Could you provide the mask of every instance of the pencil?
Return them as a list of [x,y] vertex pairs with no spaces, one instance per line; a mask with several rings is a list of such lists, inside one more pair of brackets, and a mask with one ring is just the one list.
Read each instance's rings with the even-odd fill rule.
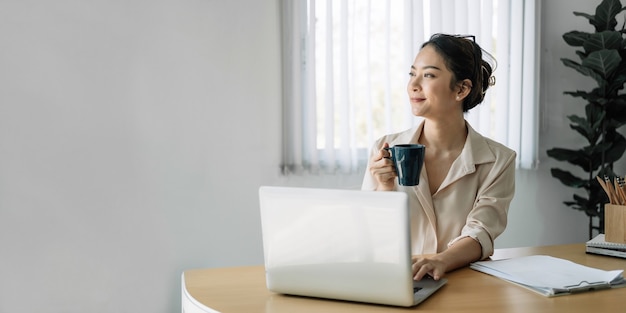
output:
[[624,177],[620,177],[618,176],[619,189],[618,190],[619,192],[622,196],[622,205],[626,205],[626,189],[624,186]]
[[610,194],[610,203],[613,204],[619,204],[619,200],[614,186],[610,179],[606,174],[604,177],[607,188]]
[[606,184],[607,182],[607,187],[609,190],[611,192],[613,201],[610,203],[617,205],[619,205],[621,201],[620,199],[620,195],[619,195],[617,190],[617,186],[613,184],[613,183],[608,176],[605,176]]
[[624,204],[625,199],[623,194],[621,191],[621,187],[619,182],[619,178],[616,176],[614,179],[614,184],[613,182],[614,187],[614,191],[616,195],[617,203],[617,204],[622,205]]
[[609,191],[607,186],[605,182],[598,176],[596,178],[600,185],[607,195],[608,199],[609,197],[609,202],[612,203],[612,199],[610,191]]

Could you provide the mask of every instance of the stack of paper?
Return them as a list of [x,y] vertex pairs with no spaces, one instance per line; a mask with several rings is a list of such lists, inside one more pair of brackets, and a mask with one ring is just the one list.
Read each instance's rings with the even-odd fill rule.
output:
[[626,244],[609,242],[605,241],[605,234],[599,234],[594,238],[586,243],[586,252],[589,253],[605,255],[626,258]]
[[626,281],[622,275],[624,270],[606,271],[581,265],[567,260],[544,255],[529,256],[493,261],[484,261],[472,263],[470,267],[475,270],[492,275],[519,285],[546,296],[552,296],[565,295],[577,292],[626,286]]

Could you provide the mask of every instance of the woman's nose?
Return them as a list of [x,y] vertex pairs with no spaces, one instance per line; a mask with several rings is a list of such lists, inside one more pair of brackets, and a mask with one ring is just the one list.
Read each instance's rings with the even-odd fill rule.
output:
[[412,90],[421,90],[421,86],[418,77],[412,77],[410,80],[409,85]]

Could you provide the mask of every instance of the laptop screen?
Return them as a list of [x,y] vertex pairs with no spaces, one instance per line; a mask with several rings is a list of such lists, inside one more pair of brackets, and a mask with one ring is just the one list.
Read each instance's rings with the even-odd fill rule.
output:
[[376,192],[370,191],[262,186],[259,191],[265,263],[268,288],[273,292],[318,297],[402,305],[413,305],[413,285],[411,267],[408,200],[404,192]]

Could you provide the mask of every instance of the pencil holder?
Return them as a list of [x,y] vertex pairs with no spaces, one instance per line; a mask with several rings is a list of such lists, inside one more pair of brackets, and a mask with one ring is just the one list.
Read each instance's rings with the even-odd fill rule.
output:
[[622,243],[626,243],[626,206],[622,205],[607,204],[605,206],[605,241],[609,242]]

